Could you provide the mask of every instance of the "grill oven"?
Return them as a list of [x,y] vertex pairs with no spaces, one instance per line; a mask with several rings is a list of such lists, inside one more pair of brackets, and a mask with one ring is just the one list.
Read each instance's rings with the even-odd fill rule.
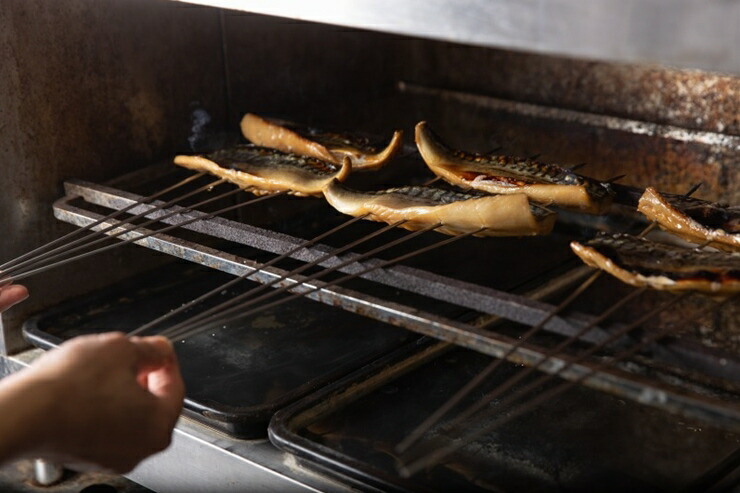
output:
[[[361,255],[409,235],[393,229],[339,256],[331,252],[380,230],[377,224],[356,223],[303,249],[298,246],[344,221],[322,201],[281,196],[238,207],[254,197],[240,192],[209,206],[188,208],[228,186],[206,190],[163,211],[137,201],[191,175],[170,165],[173,154],[191,152],[230,141],[240,116],[248,111],[384,136],[401,127],[408,134],[402,155],[382,173],[357,178],[364,186],[421,183],[432,178],[420,165],[409,136],[417,120],[428,120],[459,147],[482,151],[501,146],[507,153],[572,165],[587,163],[583,173],[604,180],[624,174],[618,183],[682,193],[701,181],[698,197],[738,204],[738,78],[711,72],[607,61],[614,57],[637,61],[654,58],[689,67],[738,72],[731,55],[709,59],[670,50],[660,36],[650,44],[637,31],[623,57],[607,43],[581,50],[556,33],[547,48],[518,36],[486,38],[465,15],[461,6],[451,7],[456,34],[434,34],[413,26],[438,24],[420,6],[416,23],[380,26],[378,32],[296,20],[304,18],[369,28],[347,12],[345,20],[295,10],[286,20],[281,4],[250,7],[259,14],[156,1],[108,2],[106,10],[88,2],[10,2],[3,10],[6,58],[15,60],[7,91],[5,166],[2,226],[14,233],[3,241],[3,257],[12,257],[121,208],[163,220],[124,236],[147,248],[131,245],[70,264],[28,280],[34,299],[3,317],[4,371],[12,371],[36,356],[22,335],[22,322],[28,339],[43,347],[78,330],[135,327],[201,294],[214,280],[252,273],[250,282],[297,286],[306,297],[230,327],[215,326],[182,344],[191,397],[171,450],[142,464],[131,477],[154,490],[175,491],[190,486],[276,490],[435,489],[439,486],[498,491],[525,489],[587,491],[593,487],[655,491],[733,485],[738,437],[738,305],[693,295],[620,336],[625,327],[675,295],[647,292],[582,336],[577,333],[631,290],[611,279],[600,279],[571,308],[547,321],[534,339],[513,351],[525,330],[540,323],[589,274],[569,252],[568,241],[602,230],[621,231],[646,225],[625,207],[600,220],[564,214],[555,234],[541,238],[465,238],[386,266],[386,260],[436,244],[443,237],[430,232],[366,259]],[[561,376],[536,389],[543,394],[561,382],[584,383],[491,434],[482,434],[434,467],[406,478],[392,447],[487,364],[503,356],[508,360],[468,399],[472,404],[575,334],[579,341],[545,362],[530,378],[555,372]],[[250,353],[294,359],[283,389],[265,388],[260,410],[247,406],[233,388],[250,384],[256,374],[233,375]],[[738,11],[730,4],[712,9],[720,33]],[[598,61],[490,48],[496,46],[596,57]],[[608,360],[663,332],[671,331],[615,364]],[[129,303],[149,309],[126,321],[116,309]],[[449,444],[433,433],[422,440],[428,450],[442,450]],[[590,357],[567,363],[612,337],[612,344]],[[123,301],[120,281],[134,278],[133,295]],[[503,1],[499,15],[524,16],[520,9]],[[275,383],[275,361],[265,363],[263,379]],[[697,12],[677,9],[676,18],[699,19]],[[603,1],[605,10],[622,19],[620,8]],[[188,185],[191,189],[215,181],[203,176]],[[688,24],[685,43],[695,42],[694,24]],[[295,275],[290,271],[312,261],[318,265]],[[516,20],[546,20],[544,11]],[[357,277],[338,286],[331,282],[352,273]],[[270,316],[277,329],[270,333],[263,324]],[[470,420],[466,433],[487,423]],[[315,280],[322,267],[337,270]],[[283,253],[291,258],[264,268]],[[157,233],[187,219],[190,224]],[[203,217],[224,207],[234,211]],[[272,443],[264,439],[269,420]],[[563,20],[576,15],[563,7]],[[113,310],[101,317],[101,305]]]

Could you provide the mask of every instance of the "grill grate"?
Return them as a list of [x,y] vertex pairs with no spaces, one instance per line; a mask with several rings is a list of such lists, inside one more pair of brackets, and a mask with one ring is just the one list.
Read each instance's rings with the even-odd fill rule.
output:
[[[553,305],[542,300],[570,291],[591,272],[582,266],[559,274],[550,273],[537,279],[537,288],[518,293],[436,272],[432,269],[411,265],[384,266],[381,258],[362,259],[357,252],[332,257],[333,246],[321,243],[300,249],[305,231],[291,234],[289,222],[274,218],[287,232],[264,227],[244,218],[260,215],[243,213],[239,220],[223,217],[208,217],[207,211],[190,210],[186,204],[157,210],[157,203],[134,205],[143,196],[136,190],[171,180],[163,165],[156,165],[147,172],[137,172],[131,185],[124,176],[116,187],[75,180],[65,182],[66,196],[55,203],[54,212],[58,219],[79,226],[89,225],[103,217],[100,208],[119,210],[131,206],[130,212],[152,218],[167,216],[162,222],[170,225],[205,217],[167,234],[152,234],[140,240],[135,238],[157,231],[134,228],[120,236],[151,249],[261,283],[303,294],[308,298],[492,356],[531,366],[538,365],[540,370],[649,405],[709,421],[733,429],[740,429],[740,409],[736,395],[740,363],[731,353],[681,338],[650,345],[639,357],[623,363],[602,367],[599,357],[568,364],[573,357],[564,352],[546,360],[547,347],[557,343],[558,337],[575,335],[594,320],[595,316],[577,312],[554,316],[544,325],[545,334],[520,347],[515,347],[519,324],[532,327],[554,310]],[[337,287],[325,280],[302,281],[313,276],[293,275],[286,268],[265,265],[240,252],[246,247],[277,255],[289,253],[294,261],[311,262],[327,257],[319,265],[362,277],[362,282]],[[613,323],[589,330],[580,339],[581,345],[598,344],[623,328],[623,324]],[[465,312],[468,320],[475,314],[510,321],[495,331],[463,321]],[[298,224],[322,231],[330,229],[322,220],[308,221],[299,213]],[[459,318],[434,313],[434,304],[458,307]],[[450,262],[464,258],[469,244],[461,242]],[[610,349],[629,347],[635,340],[624,335]],[[491,256],[495,258],[498,239],[473,239],[492,246]],[[309,208],[321,202],[313,199],[299,199]],[[293,200],[281,209],[296,209]],[[117,223],[112,220],[103,223],[99,228]],[[522,247],[525,252],[528,239],[521,239]],[[537,257],[537,252],[529,252],[527,258]],[[313,219],[326,212],[309,214]],[[280,211],[281,204],[269,205]]]

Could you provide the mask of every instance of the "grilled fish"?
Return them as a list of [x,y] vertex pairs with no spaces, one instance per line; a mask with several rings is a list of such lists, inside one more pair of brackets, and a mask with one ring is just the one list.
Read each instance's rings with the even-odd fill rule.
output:
[[662,194],[651,187],[647,187],[638,203],[638,210],[651,220],[655,221],[664,229],[676,234],[693,243],[707,243],[719,249],[731,251],[740,251],[740,207],[729,207],[680,195]]
[[571,242],[571,248],[586,264],[606,271],[624,282],[638,287],[645,286],[660,290],[673,291],[691,290],[720,295],[726,295],[740,292],[740,253],[701,251],[652,242],[648,240],[624,234],[601,234],[585,244]]
[[340,164],[345,157],[349,157],[352,161],[353,170],[366,170],[377,169],[387,163],[400,148],[402,143],[402,131],[395,131],[390,142],[383,150],[372,144],[367,138],[359,137],[354,135],[325,132],[283,121],[271,119],[266,119],[256,115],[248,113],[242,118],[241,125],[242,134],[254,144],[273,148]]
[[410,186],[370,192],[354,191],[340,184],[335,180],[323,191],[327,201],[340,212],[354,216],[370,213],[367,219],[391,224],[400,220],[408,220],[399,227],[411,230],[419,230],[437,223],[441,226],[435,230],[448,235],[458,235],[486,228],[474,236],[514,236],[546,234],[552,230],[555,220],[555,214],[541,207],[530,204],[526,196],[522,194],[502,195],[471,194],[419,186]]
[[348,176],[352,166],[346,157],[340,165],[310,157],[300,156],[273,149],[251,145],[240,145],[232,148],[220,150],[204,155],[177,155],[174,160],[175,164],[198,171],[205,171],[231,182],[258,195],[270,194],[285,191],[298,196],[321,196],[323,188],[335,179],[342,181]]
[[430,130],[425,122],[419,122],[416,127],[415,137],[417,146],[427,166],[438,176],[450,183],[465,188],[500,194],[523,193],[536,202],[547,205],[551,204],[567,209],[596,214],[603,214],[607,212],[612,202],[612,194],[603,184],[597,181],[574,173],[557,165],[547,164],[529,159],[523,159],[500,155],[488,155],[474,154],[449,148]]

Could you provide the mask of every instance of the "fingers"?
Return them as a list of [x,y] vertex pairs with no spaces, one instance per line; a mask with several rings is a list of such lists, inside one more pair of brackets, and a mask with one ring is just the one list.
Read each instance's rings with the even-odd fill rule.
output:
[[147,383],[148,391],[158,399],[160,408],[170,419],[173,427],[182,409],[185,392],[185,386],[177,363],[174,362],[148,374]]
[[6,286],[0,287],[0,312],[4,311],[16,304],[28,298],[28,291],[24,286],[11,284]]
[[128,339],[134,345],[136,353],[136,362],[135,362],[137,373],[155,370],[168,364],[176,361],[175,353],[172,345],[169,340],[161,336],[151,336],[149,337],[132,337]]
[[153,337],[133,337],[129,339],[137,346],[138,360],[138,382],[157,398],[162,409],[167,415],[172,417],[173,426],[181,410],[185,392],[184,385],[175,353],[171,341],[158,335]]

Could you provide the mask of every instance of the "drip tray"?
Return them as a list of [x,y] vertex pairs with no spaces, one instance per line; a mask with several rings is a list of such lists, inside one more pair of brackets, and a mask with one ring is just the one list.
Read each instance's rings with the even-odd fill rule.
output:
[[[397,472],[398,457],[394,446],[490,362],[490,357],[464,349],[444,347],[432,358],[405,348],[278,412],[270,423],[270,439],[279,448],[297,455],[306,466],[356,482],[362,490],[398,491],[591,492],[651,492],[682,491],[740,446],[740,436],[581,386],[469,443],[435,466],[404,480]],[[506,362],[452,414],[455,415],[522,369]],[[429,451],[433,450],[442,425],[436,425],[420,443]],[[467,423],[472,431],[506,414],[505,410],[486,421]],[[725,483],[740,479],[736,473],[716,479]],[[559,380],[536,390],[534,396],[563,381]]]
[[[219,326],[188,339],[174,341],[187,391],[185,413],[211,426],[238,438],[260,438],[265,436],[268,422],[275,412],[289,403],[338,379],[349,372],[418,337],[407,331],[302,298],[275,307],[225,326]],[[137,277],[88,296],[68,301],[28,320],[24,326],[25,337],[35,345],[47,349],[77,335],[110,331],[130,331],[232,279],[230,275],[184,262],[176,262],[145,275]],[[257,285],[244,281],[188,312],[184,316],[192,316]]]

